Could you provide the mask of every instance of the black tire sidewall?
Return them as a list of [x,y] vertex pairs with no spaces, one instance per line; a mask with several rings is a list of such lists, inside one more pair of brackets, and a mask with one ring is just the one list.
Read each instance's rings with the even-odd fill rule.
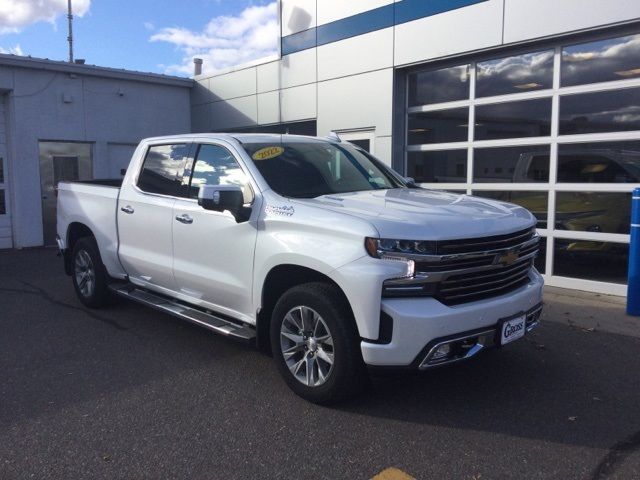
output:
[[[298,395],[312,402],[322,404],[330,404],[346,399],[358,391],[366,374],[362,361],[359,344],[359,339],[351,310],[336,288],[329,284],[311,283],[295,287],[286,292],[277,303],[272,316],[270,332],[272,350],[278,369],[289,387]],[[322,317],[332,335],[334,347],[334,363],[329,377],[323,384],[316,387],[310,387],[301,383],[290,371],[283,357],[280,342],[280,330],[286,314],[292,309],[299,306],[306,306],[313,309]]]
[[[78,240],[74,246],[72,256],[72,280],[77,296],[84,305],[91,308],[97,308],[102,306],[106,303],[108,291],[107,290],[106,272],[102,262],[98,247],[94,238],[90,237],[86,237]],[[92,295],[87,297],[82,294],[77,283],[75,273],[75,264],[77,256],[81,251],[87,252],[91,259],[95,273],[95,285]]]

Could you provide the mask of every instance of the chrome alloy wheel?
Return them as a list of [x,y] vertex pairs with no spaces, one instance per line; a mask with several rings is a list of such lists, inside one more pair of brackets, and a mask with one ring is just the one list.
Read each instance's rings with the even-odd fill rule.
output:
[[93,294],[95,287],[96,274],[93,262],[88,252],[84,250],[80,250],[75,258],[75,263],[74,267],[76,283],[83,297],[88,298]]
[[314,310],[305,306],[299,306],[290,310],[285,316],[280,329],[280,341],[281,351],[288,367],[295,378],[303,384],[312,387],[321,386],[329,377],[333,368],[334,358],[333,338],[326,324],[320,315]]

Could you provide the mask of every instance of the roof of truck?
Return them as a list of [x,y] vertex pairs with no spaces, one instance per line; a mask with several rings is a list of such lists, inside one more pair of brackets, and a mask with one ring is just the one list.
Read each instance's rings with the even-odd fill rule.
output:
[[233,139],[241,143],[279,143],[283,141],[291,142],[310,141],[330,142],[336,140],[328,137],[320,137],[285,134],[257,133],[199,133],[195,134],[186,134],[155,137],[145,139],[145,141],[183,141],[187,139],[209,139],[228,140]]

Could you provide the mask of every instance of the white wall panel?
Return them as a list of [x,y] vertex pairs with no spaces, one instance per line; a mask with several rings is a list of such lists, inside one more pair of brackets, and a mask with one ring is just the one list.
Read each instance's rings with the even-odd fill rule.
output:
[[318,135],[326,135],[332,130],[346,130],[360,128],[374,127],[376,135],[380,136],[391,135],[393,84],[393,68],[318,83]]
[[538,0],[534,1],[526,0],[505,0],[505,43],[509,43],[604,25],[640,17],[640,1],[636,0]]
[[320,81],[332,78],[356,74],[368,71],[386,68],[393,66],[393,28],[388,28],[321,46],[317,48],[318,62],[318,80]]
[[280,119],[280,96],[278,91],[258,94],[257,98],[258,106],[258,123],[262,125],[266,124],[279,123]]
[[375,137],[375,157],[383,161],[390,166],[392,162],[392,136],[385,136],[383,137]]
[[281,100],[282,122],[288,122],[315,118],[317,111],[316,107],[317,93],[317,84],[311,84],[282,90],[281,95]]
[[257,66],[257,92],[260,93],[276,90],[279,88],[279,76],[280,60],[263,64]]
[[386,5],[394,3],[394,0],[359,0],[355,1],[335,0],[321,0],[318,2],[317,15],[317,24],[320,25],[328,23]]
[[502,0],[491,0],[482,3],[421,19],[396,26],[395,65],[402,65],[499,45],[502,40],[502,28],[503,6]]
[[251,67],[246,69],[236,71],[209,78],[209,87],[214,97],[212,101],[223,100],[255,94],[257,92],[256,67]]
[[282,35],[284,36],[299,32],[316,26],[316,0],[281,0],[282,16]]
[[211,129],[218,130],[228,131],[233,128],[240,127],[251,126],[257,124],[257,95],[237,98],[226,101],[222,101],[210,104],[211,110]]
[[313,48],[282,57],[280,64],[281,70],[281,88],[285,88],[312,83],[317,81],[316,48]]

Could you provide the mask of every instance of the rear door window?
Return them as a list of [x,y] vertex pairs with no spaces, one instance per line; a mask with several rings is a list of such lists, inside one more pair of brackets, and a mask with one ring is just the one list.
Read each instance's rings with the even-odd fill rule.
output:
[[148,150],[138,179],[137,186],[145,192],[173,196],[181,196],[181,190],[182,172],[184,168],[184,164],[189,154],[190,144],[184,143],[179,144],[172,144],[151,146]]

